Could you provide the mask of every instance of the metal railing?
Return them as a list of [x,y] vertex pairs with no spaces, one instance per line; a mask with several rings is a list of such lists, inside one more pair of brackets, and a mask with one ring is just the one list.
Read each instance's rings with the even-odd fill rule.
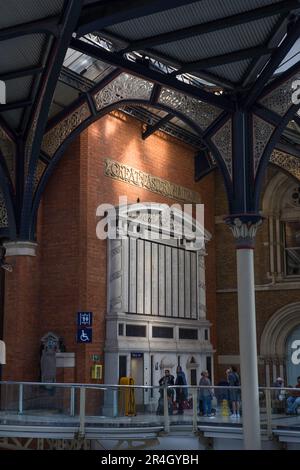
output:
[[[0,428],[3,423],[15,425],[17,421],[26,426],[32,425],[43,426],[47,425],[64,426],[70,425],[76,427],[80,434],[84,435],[88,426],[116,429],[157,429],[169,433],[176,426],[184,426],[195,432],[203,425],[228,425],[242,428],[243,420],[243,403],[239,387],[219,386],[163,386],[113,385],[101,384],[97,385],[72,383],[7,382],[0,382]],[[259,387],[261,428],[268,437],[272,437],[275,428],[284,426],[300,430],[300,417],[296,414],[287,414],[292,402],[300,407],[300,388]],[[239,415],[233,415],[232,401],[239,401]]]

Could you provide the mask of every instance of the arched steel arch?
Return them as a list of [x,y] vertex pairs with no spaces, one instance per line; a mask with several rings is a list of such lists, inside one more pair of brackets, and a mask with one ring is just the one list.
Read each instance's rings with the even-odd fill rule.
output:
[[[62,158],[68,146],[77,136],[93,123],[102,117],[114,110],[119,109],[123,106],[128,105],[150,106],[171,113],[176,116],[196,131],[210,151],[214,154],[218,164],[223,168],[224,174],[226,171],[226,167],[216,146],[209,139],[205,139],[203,131],[184,114],[164,105],[150,101],[134,99],[121,100],[111,105],[106,107],[99,112],[91,115],[74,129],[62,143],[52,156],[50,161],[41,178],[34,196],[31,214],[30,215],[30,228],[29,233],[30,239],[34,239],[34,233],[38,208],[47,183],[50,177],[55,170],[58,163]],[[230,182],[227,174],[225,177],[225,184],[230,192]],[[221,124],[224,119],[224,115],[222,115]]]
[[[115,109],[128,105],[152,106],[161,109],[178,117],[196,131],[205,146],[211,153],[223,176],[229,202],[230,212],[234,214],[251,214],[257,218],[259,211],[259,201],[262,177],[264,173],[272,152],[284,129],[299,108],[290,102],[284,115],[280,116],[260,103],[258,108],[251,108],[251,110],[226,111],[164,86],[118,69],[87,93],[80,96],[72,105],[57,116],[49,123],[41,146],[44,156],[49,162],[38,184],[33,200],[32,206],[28,208],[27,223],[24,231],[29,239],[34,239],[34,229],[39,203],[49,177],[53,172],[69,143],[93,122]],[[290,83],[291,77],[282,77],[273,87],[276,93],[280,92],[280,87],[286,87],[286,82]],[[268,88],[261,98],[262,102],[265,96],[273,93]],[[259,153],[254,149],[259,147]]]

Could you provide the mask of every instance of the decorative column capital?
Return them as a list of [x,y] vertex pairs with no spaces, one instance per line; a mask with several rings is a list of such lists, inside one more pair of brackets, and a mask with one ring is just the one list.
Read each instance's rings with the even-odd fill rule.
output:
[[36,256],[37,244],[36,242],[28,241],[8,241],[3,243],[3,245],[6,250],[5,257],[11,256]]
[[258,227],[262,224],[262,216],[254,214],[235,214],[237,215],[232,215],[225,218],[225,221],[229,226],[236,241],[236,248],[238,249],[249,248],[254,249],[255,242],[255,238]]

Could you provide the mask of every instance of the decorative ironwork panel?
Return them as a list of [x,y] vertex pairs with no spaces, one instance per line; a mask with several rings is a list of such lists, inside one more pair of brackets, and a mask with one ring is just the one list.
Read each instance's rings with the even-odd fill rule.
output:
[[284,116],[290,107],[293,105],[292,100],[292,83],[298,78],[298,74],[296,74],[277,88],[269,93],[260,100],[260,103],[267,108],[281,116]]
[[230,118],[213,136],[211,140],[217,148],[226,166],[228,172],[232,180],[232,122]]
[[45,170],[47,166],[47,164],[40,160],[38,160],[34,178],[34,191],[35,191],[40,181]]
[[47,132],[43,138],[42,147],[41,147],[44,152],[51,157],[53,156],[56,151],[68,136],[82,123],[91,116],[91,112],[87,103],[84,103],[76,109],[64,119]]
[[265,148],[274,130],[274,126],[255,115],[253,115],[253,161],[254,177],[255,177],[259,164]]
[[158,103],[165,105],[171,108],[180,112],[195,123],[203,130],[207,129],[220,114],[221,114],[222,110],[216,107],[200,101],[192,97],[187,96],[174,90],[163,88],[159,96]]
[[15,182],[15,154],[16,150],[14,142],[13,142],[5,131],[1,128],[0,129],[0,148],[1,152],[5,159],[6,165],[7,166],[13,185]]
[[114,103],[124,100],[136,99],[145,100],[149,100],[150,98],[153,87],[153,83],[126,73],[121,73],[120,75],[96,93],[93,96],[97,110],[99,111],[104,108]]
[[278,150],[274,150],[270,158],[270,163],[271,163],[275,164],[280,167],[284,170],[288,172],[300,181],[300,160],[299,158]]
[[8,215],[5,201],[3,193],[1,189],[0,190],[0,228],[8,227]]

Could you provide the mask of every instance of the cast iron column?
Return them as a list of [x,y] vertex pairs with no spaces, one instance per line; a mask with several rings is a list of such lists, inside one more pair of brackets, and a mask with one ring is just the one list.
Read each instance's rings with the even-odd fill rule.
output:
[[257,450],[261,448],[260,422],[257,358],[256,322],[255,303],[254,264],[253,253],[254,255],[254,242],[257,229],[261,221],[258,216],[254,216],[247,221],[243,218],[237,217],[228,221],[236,242],[237,264],[237,280],[238,302],[239,328],[240,363],[241,379],[242,405],[242,416],[244,439],[244,448],[248,450]]

